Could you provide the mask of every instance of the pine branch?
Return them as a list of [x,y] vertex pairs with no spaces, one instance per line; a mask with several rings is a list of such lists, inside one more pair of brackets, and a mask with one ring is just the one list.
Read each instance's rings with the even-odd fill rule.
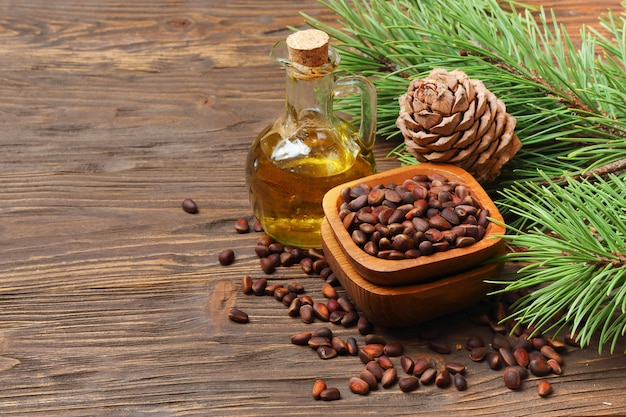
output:
[[[589,343],[593,335],[599,335],[601,347],[609,342],[612,352],[617,340],[626,333],[626,142],[626,11],[619,15],[609,13],[599,19],[606,35],[585,27],[581,28],[581,46],[576,48],[567,32],[557,21],[554,14],[541,8],[536,10],[512,1],[475,0],[320,0],[339,16],[340,30],[305,15],[308,24],[331,34],[342,57],[341,72],[368,76],[378,88],[378,132],[389,141],[399,136],[395,123],[399,110],[397,99],[406,91],[410,79],[426,76],[435,66],[450,70],[459,68],[472,78],[483,80],[491,92],[506,103],[507,109],[517,120],[516,133],[524,145],[489,190],[497,195],[496,203],[509,222],[506,239],[509,246],[520,249],[509,253],[501,260],[524,263],[515,281],[498,283],[505,286],[502,291],[534,289],[516,303],[512,317],[520,322],[555,331],[571,326],[583,346]],[[417,163],[400,141],[392,152],[404,165]],[[344,103],[348,112],[358,113],[357,100]]]
[[[453,1],[376,0],[320,1],[339,15],[342,29],[334,29],[306,15],[307,22],[313,26],[331,32],[343,57],[342,70],[349,73],[358,73],[370,77],[377,86],[379,94],[379,133],[390,140],[398,134],[394,124],[398,114],[397,98],[406,90],[408,79],[425,75],[434,67],[439,66],[449,69],[460,68],[471,77],[484,80],[492,92],[506,103],[508,112],[517,118],[517,133],[525,146],[505,168],[498,185],[505,185],[524,179],[537,180],[536,167],[543,166],[551,178],[558,178],[564,173],[579,173],[626,158],[626,48],[624,41],[626,18],[609,14],[601,22],[614,37],[608,38],[583,28],[581,48],[575,48],[568,33],[557,22],[552,14],[540,8],[537,17],[531,8],[505,1],[506,11],[494,0]],[[404,163],[416,163],[401,146],[397,150]]]
[[605,178],[609,174],[614,174],[618,175],[622,173],[626,172],[626,158],[613,162],[609,164],[593,169],[583,175],[582,178],[586,180],[591,180],[595,177],[600,177]]

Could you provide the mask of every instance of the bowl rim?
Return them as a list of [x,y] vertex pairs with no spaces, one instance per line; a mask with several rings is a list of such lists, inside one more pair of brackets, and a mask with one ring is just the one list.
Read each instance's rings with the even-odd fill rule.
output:
[[[422,163],[392,169],[347,182],[332,188],[325,195],[322,202],[324,212],[335,238],[349,260],[364,278],[378,284],[397,285],[420,282],[436,278],[435,266],[444,264],[453,259],[472,261],[472,257],[479,260],[470,264],[451,266],[453,273],[471,267],[495,254],[504,244],[501,237],[505,232],[504,220],[495,204],[474,177],[462,168],[448,164]],[[489,209],[490,222],[483,239],[467,247],[450,249],[450,250],[412,259],[398,260],[387,260],[370,255],[354,243],[339,216],[339,208],[342,203],[341,190],[346,187],[352,187],[364,182],[371,186],[379,184],[386,185],[392,182],[400,183],[418,174],[433,174],[436,173],[446,176],[448,180],[463,184],[480,203],[483,209]],[[430,273],[422,277],[414,276],[422,268],[429,268]]]

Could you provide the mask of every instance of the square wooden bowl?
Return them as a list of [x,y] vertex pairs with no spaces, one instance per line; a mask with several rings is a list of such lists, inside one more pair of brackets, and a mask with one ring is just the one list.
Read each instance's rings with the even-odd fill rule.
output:
[[[379,173],[334,187],[323,198],[323,208],[329,228],[322,230],[322,241],[337,242],[336,250],[341,250],[359,276],[372,283],[383,286],[393,286],[420,283],[451,276],[457,273],[470,270],[492,257],[504,248],[504,242],[500,236],[505,233],[502,216],[491,199],[477,181],[466,171],[453,165],[424,163],[399,168]],[[483,209],[489,210],[490,217],[500,223],[490,222],[482,239],[467,247],[452,249],[413,259],[397,260],[387,260],[370,255],[355,244],[339,216],[339,208],[343,202],[341,198],[341,191],[345,186],[353,187],[362,182],[371,186],[393,183],[400,184],[418,174],[441,174],[451,182],[465,185],[469,192],[480,204]]]
[[373,283],[361,277],[346,257],[339,244],[334,238],[328,220],[323,220],[321,231],[329,237],[322,242],[326,260],[355,305],[369,320],[383,326],[392,327],[402,327],[414,325],[453,313],[475,305],[484,298],[492,287],[484,281],[497,279],[502,272],[503,264],[499,263],[484,264],[454,275],[446,277],[430,282],[401,286],[384,287]]

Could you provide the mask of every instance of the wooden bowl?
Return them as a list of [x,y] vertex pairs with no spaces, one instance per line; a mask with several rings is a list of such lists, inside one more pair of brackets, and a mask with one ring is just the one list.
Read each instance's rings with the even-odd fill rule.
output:
[[[453,165],[424,163],[390,170],[346,183],[333,188],[323,198],[323,209],[330,228],[322,232],[322,240],[337,241],[338,246],[361,277],[375,284],[385,286],[404,285],[430,281],[470,269],[492,257],[504,247],[504,241],[499,237],[505,233],[502,217],[495,205],[484,190],[472,176],[464,170]],[[347,186],[353,187],[363,182],[371,186],[393,183],[400,184],[418,174],[442,174],[450,181],[465,185],[473,196],[483,208],[489,210],[490,217],[502,223],[490,222],[483,239],[467,247],[452,249],[413,259],[397,260],[386,260],[370,255],[354,243],[339,216],[339,208],[343,202],[341,198],[341,190]]]
[[[476,304],[484,298],[492,287],[483,281],[497,279],[502,272],[503,264],[495,263],[480,265],[470,270],[431,282],[402,286],[382,287],[362,278],[342,251],[338,242],[331,237],[322,241],[325,258],[350,298],[360,311],[370,320],[378,324],[389,327],[403,327],[413,325],[462,310]],[[321,227],[322,232],[332,237],[332,231],[328,222],[324,220]]]

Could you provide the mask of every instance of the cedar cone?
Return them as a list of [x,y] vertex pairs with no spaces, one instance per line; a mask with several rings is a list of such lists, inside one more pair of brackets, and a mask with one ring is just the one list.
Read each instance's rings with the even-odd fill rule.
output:
[[420,162],[437,162],[454,164],[464,169],[474,176],[479,183],[486,183],[495,179],[500,173],[502,166],[512,158],[522,146],[514,130],[516,121],[514,117],[507,113],[505,104],[489,91],[481,81],[470,79],[463,71],[457,70],[450,72],[440,68],[432,70],[427,78],[413,80],[405,94],[399,98],[400,113],[396,124],[403,134],[408,151]]

